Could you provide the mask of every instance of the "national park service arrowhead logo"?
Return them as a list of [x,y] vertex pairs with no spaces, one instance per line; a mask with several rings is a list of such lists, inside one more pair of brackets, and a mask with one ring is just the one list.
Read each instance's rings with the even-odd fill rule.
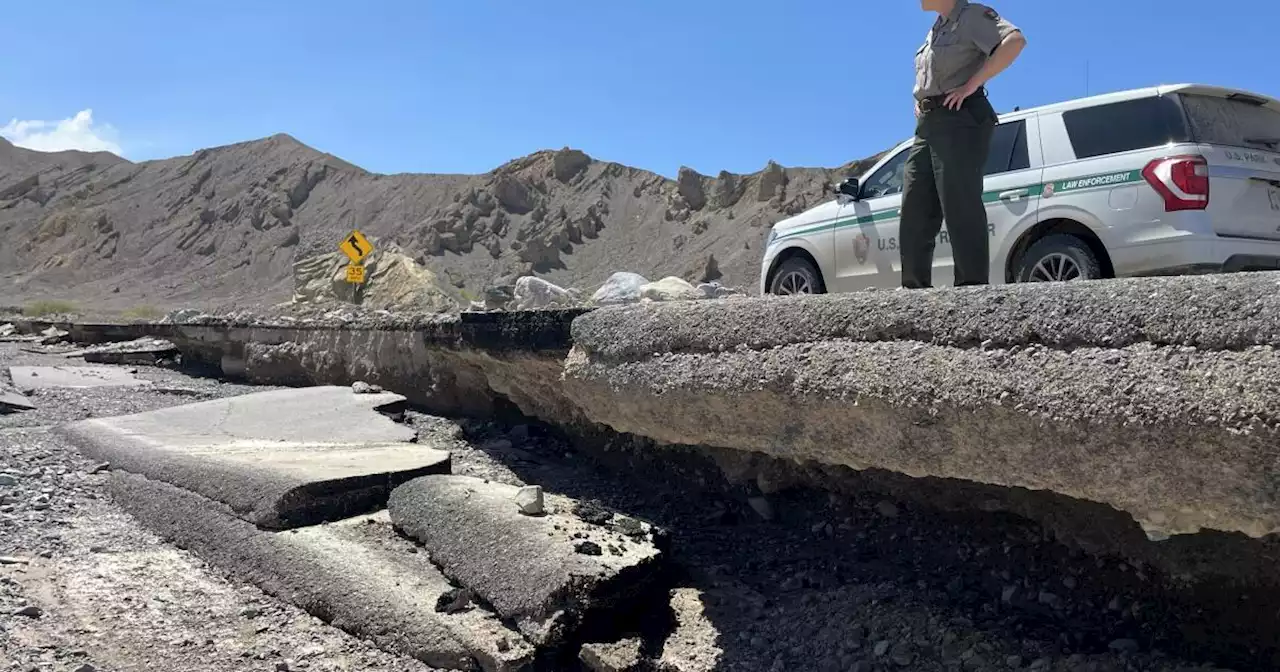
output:
[[1042,198],[1051,198],[1054,194],[1054,183],[1050,182],[1045,184],[1042,191]]
[[860,232],[855,238],[853,242],[855,258],[859,264],[865,263],[868,257],[870,246],[870,240],[865,234]]

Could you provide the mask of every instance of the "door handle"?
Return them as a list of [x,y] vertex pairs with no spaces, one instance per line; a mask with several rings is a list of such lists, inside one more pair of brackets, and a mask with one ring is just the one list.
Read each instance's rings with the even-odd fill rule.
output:
[[1020,189],[1005,191],[998,194],[998,198],[1001,200],[1015,200],[1029,195],[1029,190],[1024,188],[1025,189]]

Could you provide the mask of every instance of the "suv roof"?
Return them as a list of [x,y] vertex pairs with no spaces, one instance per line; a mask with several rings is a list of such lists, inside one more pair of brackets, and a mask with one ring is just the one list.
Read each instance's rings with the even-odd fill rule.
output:
[[1259,100],[1265,101],[1266,106],[1280,110],[1280,100],[1267,96],[1244,90],[1190,83],[1163,85],[1133,89],[1096,95],[1030,108],[1021,109],[1016,113],[1005,113],[1010,114],[1057,112],[1090,107],[1123,101],[1182,92],[1222,97],[1229,97],[1233,95],[1244,96]]

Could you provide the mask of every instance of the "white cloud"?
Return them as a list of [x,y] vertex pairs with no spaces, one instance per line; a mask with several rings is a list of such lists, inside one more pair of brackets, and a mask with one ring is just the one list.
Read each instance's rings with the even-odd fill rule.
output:
[[91,109],[84,109],[71,118],[53,121],[14,119],[0,129],[0,135],[15,145],[33,150],[50,152],[67,150],[104,151],[123,156],[122,149],[117,141],[118,135],[115,129],[108,124],[95,123]]

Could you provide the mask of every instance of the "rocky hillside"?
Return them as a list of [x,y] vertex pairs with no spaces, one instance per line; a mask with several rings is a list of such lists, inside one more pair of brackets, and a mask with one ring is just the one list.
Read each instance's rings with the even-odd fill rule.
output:
[[563,286],[590,290],[621,269],[655,278],[671,275],[751,287],[755,283],[762,246],[769,224],[828,198],[831,181],[866,167],[858,161],[836,169],[787,168],[771,163],[757,174],[704,176],[683,168],[675,180],[615,163],[597,161],[577,150],[544,151],[515,160],[483,175],[374,174],[280,134],[266,139],[199,151],[190,156],[136,163],[106,153],[39,153],[0,142],[0,303],[17,304],[36,298],[57,298],[97,308],[124,309],[132,306],[230,308],[288,301],[294,291],[293,262],[332,252],[344,233],[356,226],[378,241],[392,242],[432,272],[452,295],[479,299],[486,287],[533,274]]

